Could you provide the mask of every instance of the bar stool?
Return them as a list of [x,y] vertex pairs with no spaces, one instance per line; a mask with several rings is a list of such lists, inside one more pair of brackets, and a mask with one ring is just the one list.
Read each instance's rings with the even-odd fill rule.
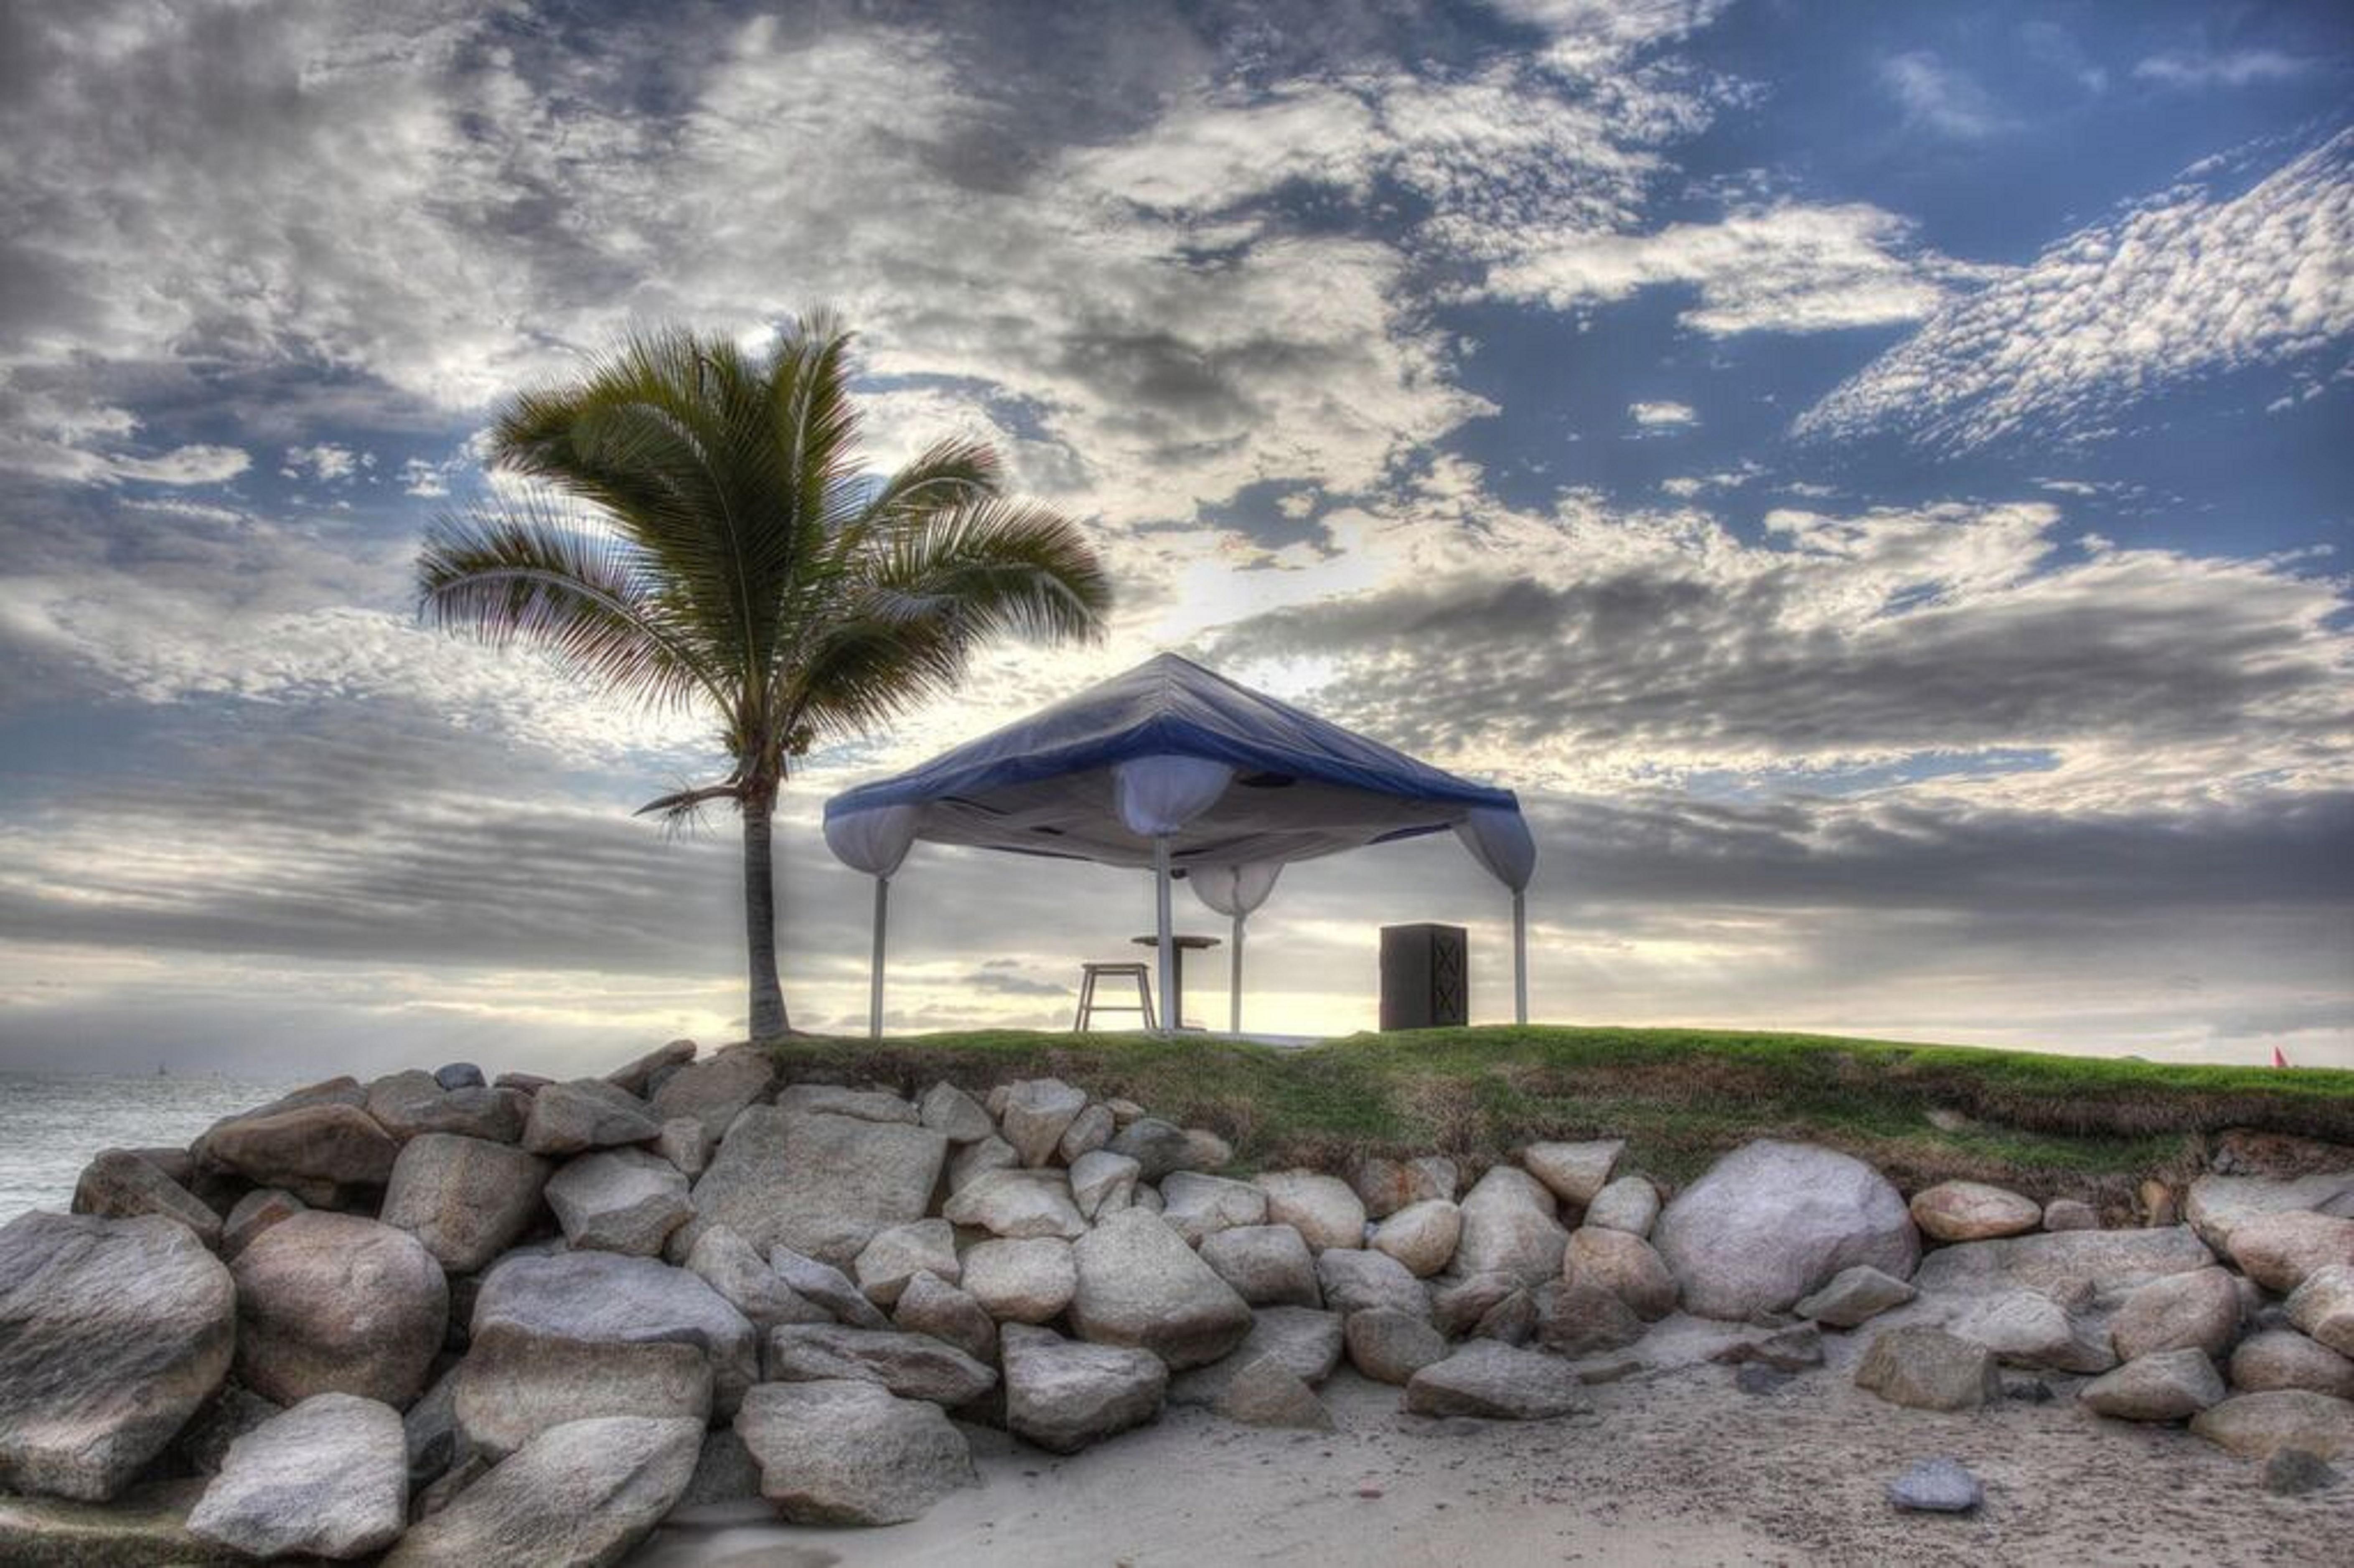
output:
[[[1083,962],[1077,1011],[1072,1032],[1088,1031],[1095,1012],[1101,1012],[1139,1013],[1143,1030],[1153,1033],[1156,1027],[1146,964],[1140,962]],[[1097,1001],[1096,987],[1099,977],[1133,980],[1138,998],[1134,1005]]]

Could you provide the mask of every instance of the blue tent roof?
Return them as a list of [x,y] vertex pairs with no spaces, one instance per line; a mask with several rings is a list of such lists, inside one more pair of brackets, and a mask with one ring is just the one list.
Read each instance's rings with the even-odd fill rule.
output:
[[850,789],[826,803],[827,822],[885,807],[923,808],[917,839],[1132,864],[1150,864],[1151,843],[1125,829],[1113,808],[1110,769],[1146,758],[1183,757],[1225,764],[1235,776],[1218,802],[1190,821],[1172,843],[1175,862],[1291,860],[1454,826],[1478,808],[1518,813],[1512,792],[1464,779],[1231,681],[1173,654],[1163,654],[1009,726],[947,752],[913,770]]

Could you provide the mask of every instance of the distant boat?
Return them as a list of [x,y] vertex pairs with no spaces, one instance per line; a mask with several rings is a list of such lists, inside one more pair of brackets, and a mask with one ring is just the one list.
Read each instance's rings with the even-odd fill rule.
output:
[[163,1063],[159,1062],[156,1067],[154,1075],[158,1077],[165,1077],[169,1075],[166,1065]]

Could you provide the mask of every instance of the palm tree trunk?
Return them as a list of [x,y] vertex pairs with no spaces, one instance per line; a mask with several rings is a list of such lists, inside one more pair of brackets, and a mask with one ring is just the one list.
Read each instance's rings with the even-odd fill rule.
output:
[[771,852],[772,790],[751,790],[741,800],[745,838],[745,890],[749,991],[748,1033],[755,1042],[785,1035],[790,1026],[778,970],[776,936],[776,898]]

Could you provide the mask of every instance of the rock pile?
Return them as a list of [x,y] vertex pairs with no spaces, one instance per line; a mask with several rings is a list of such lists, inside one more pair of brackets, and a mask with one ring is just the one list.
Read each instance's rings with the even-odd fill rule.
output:
[[2103,1418],[2178,1423],[2251,1459],[2354,1457],[2354,1178],[2209,1174],[2190,1188],[2185,1225],[2103,1231],[2073,1208],[1971,1182],[1911,1194],[1850,1156],[1791,1142],[1752,1142],[1674,1194],[1624,1164],[1621,1142],[1541,1143],[1476,1178],[1442,1158],[1232,1177],[1225,1141],[1051,1078],[921,1094],[778,1080],[768,1056],[742,1046],[703,1058],[679,1042],[600,1079],[484,1081],[470,1065],[319,1085],[214,1127],[189,1151],[110,1150],[85,1172],[70,1215],[30,1213],[0,1231],[0,1487],[103,1503],[140,1480],[188,1478],[190,1539],[241,1554],[482,1563],[546,1550],[610,1562],[685,1499],[754,1489],[789,1520],[881,1525],[914,1518],[974,1474],[966,1430],[981,1424],[1067,1454],[1194,1403],[1240,1422],[1312,1430],[1331,1424],[1316,1389],[1343,1360],[1422,1415],[1543,1420],[1584,1408],[1589,1383],[1641,1372],[1657,1326],[1711,1317],[1744,1388],[1769,1389],[1832,1360],[1883,1400],[1950,1412],[1999,1399],[2006,1365],[2064,1381]]

